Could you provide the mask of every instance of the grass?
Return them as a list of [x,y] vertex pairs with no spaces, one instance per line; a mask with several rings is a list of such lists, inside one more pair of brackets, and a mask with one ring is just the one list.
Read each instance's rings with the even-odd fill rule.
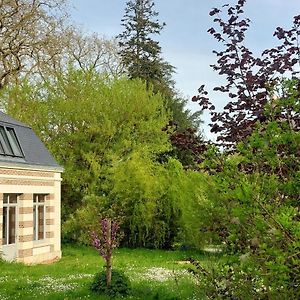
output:
[[[48,265],[40,265],[26,266],[22,264],[0,262],[0,300],[21,299],[40,299],[44,300],[67,299],[107,299],[109,298],[92,293],[89,289],[90,284],[95,273],[100,270],[104,265],[103,260],[94,249],[86,247],[72,246],[68,245],[63,247],[63,257],[59,262]],[[214,263],[217,258],[212,255],[206,255],[202,253],[190,251],[170,251],[139,249],[117,249],[114,253],[113,264],[116,269],[124,271],[131,281],[132,289],[132,294],[124,299],[163,299],[167,300],[176,299],[204,299],[201,289],[197,284],[191,274],[187,272],[188,265],[180,262],[191,256],[200,260],[203,264],[208,266]]]

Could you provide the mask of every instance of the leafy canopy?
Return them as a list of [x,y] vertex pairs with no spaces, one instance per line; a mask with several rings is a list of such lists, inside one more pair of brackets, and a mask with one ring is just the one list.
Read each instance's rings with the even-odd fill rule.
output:
[[167,114],[161,97],[150,92],[146,89],[145,84],[138,80],[119,79],[111,80],[98,74],[94,71],[69,70],[68,74],[60,75],[55,82],[43,82],[32,84],[26,82],[8,89],[2,98],[2,104],[8,113],[30,125],[41,139],[45,142],[48,148],[57,160],[65,169],[62,189],[63,191],[64,205],[69,208],[74,208],[81,203],[83,196],[90,193],[102,194],[104,188],[102,183],[107,174],[109,167],[127,160],[136,152],[153,159],[161,152],[167,151],[170,147],[167,134],[161,130],[167,121]]

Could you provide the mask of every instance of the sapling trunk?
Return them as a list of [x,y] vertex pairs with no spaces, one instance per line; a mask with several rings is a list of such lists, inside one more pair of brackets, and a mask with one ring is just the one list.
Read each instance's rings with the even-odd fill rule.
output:
[[112,275],[112,251],[111,242],[112,244],[111,235],[111,220],[108,220],[107,225],[107,251],[106,268],[106,283],[107,287],[110,287]]
[[106,283],[107,287],[110,287],[112,275],[112,262],[111,258],[107,261],[106,270]]

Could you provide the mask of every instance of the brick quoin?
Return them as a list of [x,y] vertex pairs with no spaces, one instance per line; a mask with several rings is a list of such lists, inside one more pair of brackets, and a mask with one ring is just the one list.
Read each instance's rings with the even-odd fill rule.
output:
[[32,214],[33,212],[33,207],[20,207],[19,210],[19,214]]
[[29,257],[33,255],[33,248],[29,248],[31,249],[22,249],[18,250],[18,257],[21,258]]
[[54,238],[54,232],[46,232],[46,238]]
[[38,177],[42,177],[53,178],[55,173],[51,172],[31,171],[25,170],[7,169],[6,169],[0,169],[0,175],[8,175],[25,176]]
[[28,228],[33,227],[33,221],[20,221],[19,224],[19,228]]
[[29,235],[27,235],[19,236],[19,242],[28,242],[33,241],[33,235],[31,234]]
[[54,181],[44,181],[24,180],[4,179],[0,179],[0,185],[19,185],[36,186],[54,186]]

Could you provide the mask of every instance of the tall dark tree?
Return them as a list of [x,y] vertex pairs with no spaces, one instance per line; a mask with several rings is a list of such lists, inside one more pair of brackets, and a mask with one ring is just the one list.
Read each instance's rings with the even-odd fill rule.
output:
[[157,17],[159,13],[155,11],[153,0],[131,0],[127,2],[124,16],[122,20],[122,24],[124,30],[118,37],[121,50],[120,54],[123,63],[127,69],[130,78],[139,78],[143,79],[148,83],[153,84],[155,89],[163,93],[170,92],[169,87],[174,84],[171,78],[175,68],[161,58],[161,48],[158,41],[153,40],[153,35],[159,35],[166,23],[160,23]]
[[[119,42],[121,58],[130,78],[141,78],[154,88],[154,92],[160,92],[164,97],[168,108],[171,113],[171,121],[170,123],[175,131],[171,136],[171,141],[175,148],[174,152],[168,154],[177,157],[184,165],[189,166],[199,160],[196,154],[195,149],[199,147],[200,140],[199,129],[201,122],[201,113],[197,112],[192,114],[190,110],[185,108],[187,100],[179,96],[175,89],[172,77],[175,68],[161,57],[162,51],[158,41],[153,40],[155,35],[159,35],[165,24],[158,21],[158,13],[155,9],[154,0],[131,0],[127,2],[124,16],[121,23],[125,30],[118,36]],[[189,141],[189,150],[184,145],[183,141]]]

